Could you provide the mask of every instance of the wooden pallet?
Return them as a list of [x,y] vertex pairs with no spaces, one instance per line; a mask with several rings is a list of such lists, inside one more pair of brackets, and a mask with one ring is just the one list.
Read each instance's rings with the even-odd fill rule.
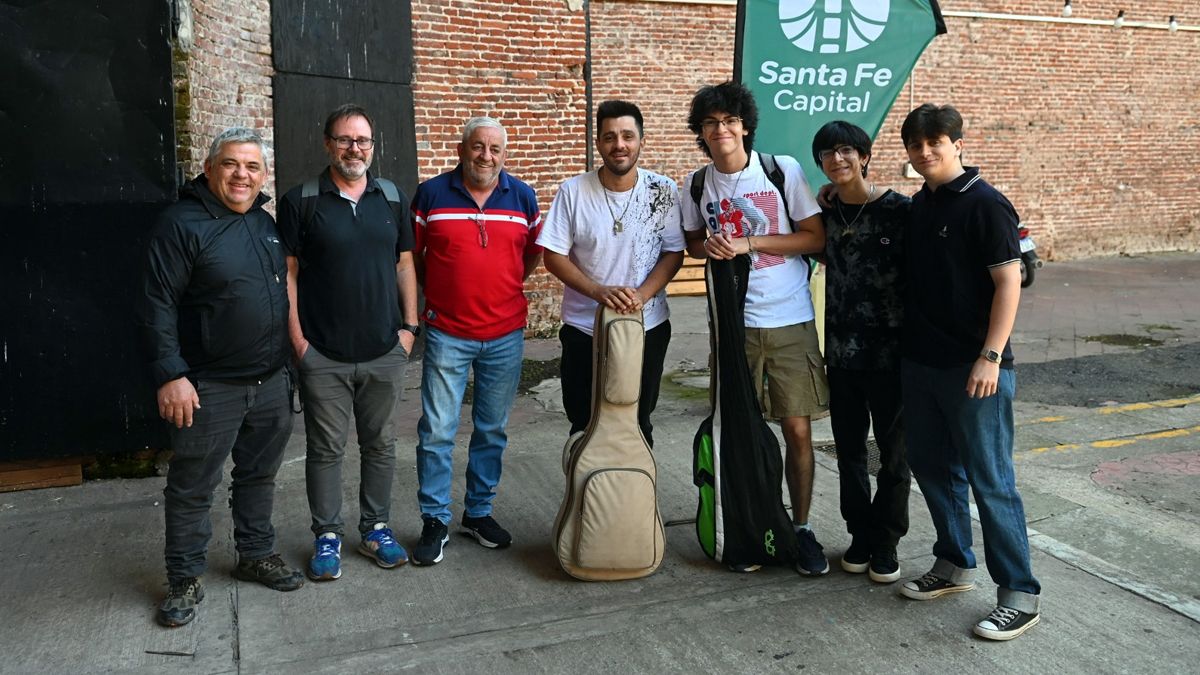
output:
[[64,459],[19,461],[0,463],[0,493],[5,492],[53,487],[73,486],[82,484],[82,460],[77,457]]
[[683,265],[667,286],[667,296],[701,296],[707,294],[704,279],[704,260],[685,256]]

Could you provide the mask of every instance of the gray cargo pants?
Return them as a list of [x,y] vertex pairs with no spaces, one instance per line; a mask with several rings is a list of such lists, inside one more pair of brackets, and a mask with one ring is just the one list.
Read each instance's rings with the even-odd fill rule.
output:
[[342,464],[349,433],[350,417],[353,412],[360,450],[359,533],[365,535],[375,524],[388,521],[395,464],[395,445],[397,437],[396,411],[401,395],[403,378],[408,364],[408,356],[399,342],[390,352],[376,359],[360,363],[346,363],[329,359],[310,344],[299,365],[307,444],[306,470],[307,492],[312,520],[311,528],[316,537],[328,531],[344,537],[344,522],[342,518]]

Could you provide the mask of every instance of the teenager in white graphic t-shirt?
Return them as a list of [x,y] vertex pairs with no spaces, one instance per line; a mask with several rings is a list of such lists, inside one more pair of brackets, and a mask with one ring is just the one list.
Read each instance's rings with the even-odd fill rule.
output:
[[[697,258],[731,259],[739,255],[750,255],[751,266],[745,303],[746,351],[752,377],[767,418],[779,420],[786,445],[785,469],[800,557],[796,570],[805,575],[823,575],[830,569],[808,521],[814,470],[810,418],[827,410],[828,392],[808,285],[808,262],[802,255],[820,252],[824,246],[824,229],[818,207],[796,159],[782,155],[773,159],[783,174],[784,194],[780,194],[768,176],[753,145],[758,116],[753,94],[741,83],[727,82],[700,89],[692,100],[688,121],[700,147],[713,161],[704,171],[700,204],[689,202],[682,210],[688,253]],[[683,193],[690,196],[698,171],[685,178]],[[734,571],[751,571],[758,566],[732,564]]]

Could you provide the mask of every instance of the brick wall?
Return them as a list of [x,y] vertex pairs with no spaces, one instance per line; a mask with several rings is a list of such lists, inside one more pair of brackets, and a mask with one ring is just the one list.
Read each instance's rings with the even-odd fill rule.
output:
[[[675,4],[648,2],[603,0],[592,3],[593,104],[614,98],[630,100],[639,106],[645,119],[646,141],[639,165],[681,181],[687,173],[708,161],[695,144],[695,135],[685,126],[689,103],[698,88],[732,78],[736,7],[722,4]],[[601,165],[597,154],[596,166]]]
[[[903,178],[899,126],[913,102],[952,102],[967,118],[967,163],[981,165],[987,178],[1011,198],[1049,258],[1064,259],[1096,255],[1200,248],[1200,220],[1194,203],[1200,177],[1194,169],[1200,150],[1200,125],[1195,124],[1200,82],[1200,34],[946,17],[950,33],[933,41],[880,132],[872,178],[911,193],[921,181]],[[580,0],[492,0],[466,3],[443,0],[413,0],[414,86],[419,175],[424,179],[454,166],[463,121],[483,113],[500,119],[509,130],[509,170],[533,186],[545,211],[559,183],[586,168],[585,17]],[[678,179],[704,161],[685,125],[687,105],[697,86],[726,79],[731,75],[735,8],[727,4],[651,2],[643,0],[593,0],[592,21],[593,101],[620,96],[638,102],[646,116],[648,135],[642,165]],[[177,69],[181,163],[189,176],[198,172],[210,138],[226,126],[249,123],[271,138],[269,0],[191,0],[194,33]],[[1200,8],[1180,0],[1075,2],[1075,18],[1109,19],[1125,8],[1127,21],[1164,22],[1172,12],[1183,25],[1200,25]],[[546,333],[556,323],[560,285],[542,270],[530,279],[531,332]],[[1055,15],[1062,6],[1057,0],[942,0],[942,10]]]
[[[175,76],[178,161],[188,179],[201,172],[212,138],[230,126],[246,126],[256,129],[270,145],[273,141],[272,66],[269,0],[180,0],[185,21],[176,44]],[[276,195],[273,174],[264,189],[268,194]]]
[[[1059,258],[1200,248],[1200,224],[1194,196],[1200,184],[1195,168],[1200,149],[1200,129],[1195,122],[1200,86],[1200,34],[1110,27],[947,18],[950,34],[937,39],[913,71],[915,101],[953,102],[967,118],[965,162],[980,165],[990,181],[1009,196],[1047,254]],[[1200,11],[1194,3],[1171,0],[1132,2],[1089,0],[1075,3],[1073,17],[1110,20],[1123,8],[1128,22],[1165,23],[1171,13],[1184,25],[1200,25]],[[896,176],[904,159],[898,133],[910,101],[902,94],[881,132],[879,167],[884,180],[917,189],[919,181],[900,181]],[[1061,9],[1061,2],[942,2],[943,10],[1002,12],[1043,15]]]
[[[422,180],[454,167],[463,124],[472,116],[489,115],[505,125],[508,137],[506,169],[535,188],[543,213],[548,207],[559,183],[584,170],[586,161],[584,65],[585,61],[584,12],[563,0],[498,0],[464,3],[435,0],[414,0],[412,4],[414,27],[414,92],[419,174]],[[525,284],[530,304],[530,333],[547,334],[557,326],[562,284],[541,269]]]
[[[954,103],[967,118],[965,162],[980,165],[988,179],[1011,198],[1047,256],[1059,259],[1111,254],[1200,248],[1200,220],[1193,197],[1200,186],[1195,157],[1200,156],[1200,125],[1195,124],[1200,84],[1200,37],[1197,33],[946,17],[949,33],[936,39],[919,62],[879,135],[872,179],[908,192],[918,189],[922,181],[902,178],[903,154],[898,130],[913,102]],[[649,144],[643,155],[647,166],[678,179],[701,161],[683,125],[691,95],[699,84],[727,79],[732,67],[735,7],[619,0],[600,0],[592,3],[595,100],[621,95],[640,104],[648,118]],[[1074,2],[1074,18],[1111,19],[1123,8],[1128,22],[1164,23],[1171,13],[1184,25],[1200,25],[1200,8],[1180,0],[1106,1]],[[1062,9],[1058,0],[942,0],[943,11],[972,11],[1049,16]]]

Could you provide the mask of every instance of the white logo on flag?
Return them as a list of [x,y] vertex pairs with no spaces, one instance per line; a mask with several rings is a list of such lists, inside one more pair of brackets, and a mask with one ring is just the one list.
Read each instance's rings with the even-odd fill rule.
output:
[[798,48],[811,53],[838,53],[855,51],[870,45],[882,34],[886,25],[890,9],[890,0],[780,0],[779,11],[781,26],[787,38]]

